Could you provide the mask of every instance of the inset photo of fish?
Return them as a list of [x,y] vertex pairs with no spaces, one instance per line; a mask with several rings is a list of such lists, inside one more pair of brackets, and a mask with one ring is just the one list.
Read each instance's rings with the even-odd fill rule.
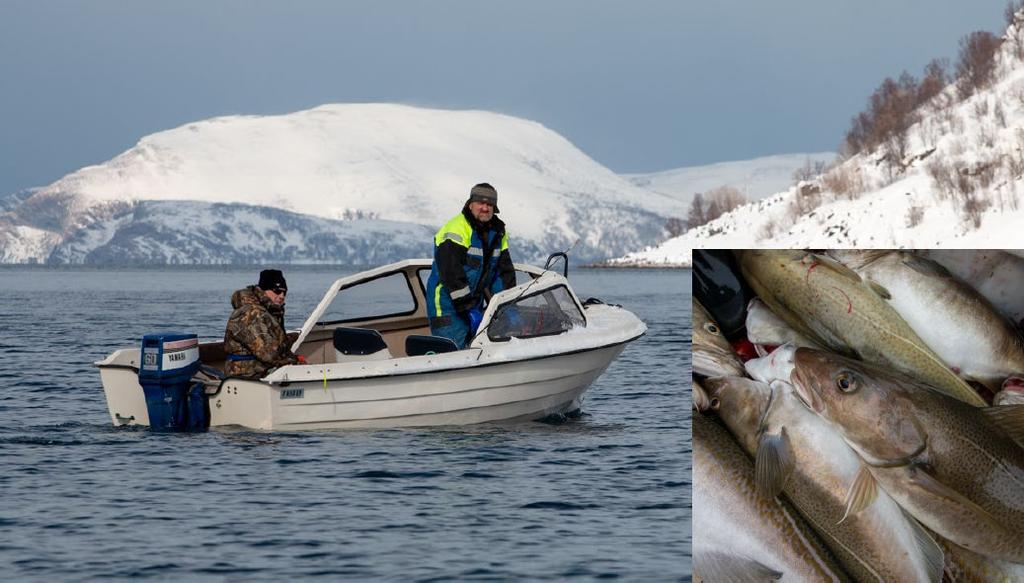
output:
[[692,564],[694,581],[1024,581],[1024,250],[819,250],[759,249],[755,250],[694,250],[692,276],[692,385],[693,389]]

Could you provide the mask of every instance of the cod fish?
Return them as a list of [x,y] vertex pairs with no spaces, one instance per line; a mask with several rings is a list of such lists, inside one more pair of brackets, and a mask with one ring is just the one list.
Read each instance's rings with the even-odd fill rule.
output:
[[793,379],[800,396],[812,410],[830,421],[865,462],[849,494],[848,508],[850,515],[870,506],[880,486],[908,512],[930,530],[971,551],[1003,561],[1024,562],[1024,446],[1024,405],[975,408],[909,379],[872,365],[821,351],[803,348],[796,350]]
[[998,309],[973,288],[954,276],[937,262],[903,251],[872,251],[834,251],[830,253],[863,277],[884,287],[890,295],[888,302],[932,350],[949,366],[966,378],[981,382],[994,393],[1009,375],[1024,372],[1024,340],[1016,326],[1000,313]]
[[815,348],[821,348],[818,344],[802,335],[787,324],[778,316],[773,313],[763,301],[758,298],[752,298],[747,306],[747,315],[745,323],[748,339],[757,347],[759,356],[764,356],[762,345],[777,346],[789,343],[794,345]]
[[698,300],[693,299],[692,304],[693,323],[692,350],[693,372],[708,377],[721,376],[744,375],[743,363],[724,336],[721,329]]
[[986,298],[1004,315],[1020,326],[1024,326],[1024,296],[1021,292],[1024,287],[1024,258],[1020,251],[934,249],[914,251],[918,254],[936,261],[956,276],[970,285]]
[[869,511],[844,519],[846,493],[861,467],[860,459],[831,425],[807,409],[787,382],[765,383],[742,378],[725,378],[708,379],[705,384],[714,410],[748,453],[755,458],[755,475],[761,490],[774,496],[781,491],[812,524],[849,574],[859,581],[937,581],[941,579],[943,556],[941,550],[921,526],[908,517],[891,498],[883,493]]
[[969,551],[939,537],[937,541],[943,551],[945,557],[944,580],[955,582],[967,581],[985,583],[1024,583],[1024,564],[1020,564],[997,560]]
[[754,467],[729,433],[711,418],[695,412],[692,417],[693,445],[693,533],[693,568],[706,582],[805,581],[843,581],[847,580],[814,534],[794,510],[784,502],[758,493],[754,483]]
[[746,250],[737,253],[743,275],[765,303],[778,315],[800,333],[812,338],[828,349],[894,368],[963,401],[983,407],[986,403],[967,383],[951,370],[883,298],[888,295],[886,291],[865,281],[855,272],[832,259],[801,251],[785,250]]

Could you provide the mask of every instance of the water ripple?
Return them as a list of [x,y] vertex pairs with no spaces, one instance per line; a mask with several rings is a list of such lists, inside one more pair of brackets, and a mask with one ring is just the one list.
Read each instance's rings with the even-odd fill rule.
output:
[[[142,333],[178,326],[210,339],[222,336],[231,291],[253,280],[253,269],[177,269],[1,268],[7,298],[19,311],[0,310],[0,327],[20,333],[0,340],[0,466],[0,580],[112,580],[134,578],[213,581],[306,579],[424,581],[592,580],[689,581],[689,405],[681,379],[688,375],[689,314],[679,315],[677,306],[690,306],[685,272],[602,270],[574,270],[570,275],[578,293],[631,307],[650,325],[649,334],[628,347],[586,394],[582,415],[519,425],[387,430],[272,433],[227,427],[202,434],[156,433],[112,426],[94,363],[116,348],[136,345]],[[334,269],[289,267],[288,325],[295,328],[339,274]],[[189,294],[168,297],[167,290],[180,288],[187,281]]]

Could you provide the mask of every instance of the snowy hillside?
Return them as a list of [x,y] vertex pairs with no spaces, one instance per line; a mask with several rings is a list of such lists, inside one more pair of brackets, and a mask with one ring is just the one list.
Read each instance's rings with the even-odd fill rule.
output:
[[681,200],[688,209],[695,193],[705,193],[716,188],[727,186],[735,188],[749,200],[759,200],[784,190],[794,184],[794,173],[809,163],[813,166],[816,162],[825,165],[832,163],[837,156],[833,151],[824,153],[775,155],[753,159],[682,168],[660,172],[644,174],[623,174],[622,176],[637,186]]
[[[0,262],[62,262],[130,260],[197,262],[231,256],[232,235],[228,229],[214,229],[198,237],[190,227],[191,218],[170,211],[175,205],[141,205],[145,202],[191,201],[204,204],[188,208],[210,210],[215,203],[234,203],[284,211],[247,224],[262,234],[288,230],[279,221],[299,214],[323,231],[381,236],[366,243],[385,245],[403,233],[431,233],[459,210],[474,182],[490,182],[498,188],[501,217],[508,224],[518,259],[536,260],[581,240],[573,252],[576,261],[590,261],[623,254],[664,240],[666,218],[683,216],[686,207],[674,198],[635,186],[586,156],[565,139],[537,123],[484,111],[446,111],[387,104],[327,105],[282,116],[237,116],[209,119],[142,138],[136,146],[102,165],[83,168],[45,187],[4,197],[0,203]],[[295,254],[269,255],[267,261],[310,260],[316,255],[310,233],[299,229],[290,242]],[[149,244],[147,235],[176,239],[187,252]],[[202,225],[217,225],[217,217],[200,216]],[[383,229],[372,220],[394,222]]]
[[[433,231],[427,227],[381,220],[333,221],[272,208],[238,204],[168,201],[142,201],[123,212],[79,230],[56,246],[49,257],[56,263],[119,264],[244,264],[278,262],[293,263],[335,263],[355,265],[377,265],[393,261],[398,257],[428,257],[432,254],[431,239]],[[188,225],[187,237],[178,229],[167,225]]]
[[859,153],[817,179],[745,206],[660,245],[611,262],[612,264],[689,266],[692,248],[957,248],[1024,247],[1024,98],[1024,33],[1024,11],[1007,30],[993,59],[993,82],[964,98],[952,83],[919,109],[920,119],[906,131],[905,155],[897,161],[885,146]]

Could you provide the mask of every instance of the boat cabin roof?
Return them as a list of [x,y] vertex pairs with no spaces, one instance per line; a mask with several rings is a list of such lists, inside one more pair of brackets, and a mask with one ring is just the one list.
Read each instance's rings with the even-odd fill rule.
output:
[[[296,350],[313,330],[334,327],[339,325],[359,326],[373,321],[374,325],[417,318],[427,319],[425,280],[432,266],[432,259],[421,258],[404,260],[340,278],[333,282],[319,303],[306,320],[291,350]],[[342,292],[355,292],[358,286],[364,286],[364,300],[367,294],[380,293],[377,288],[386,287],[389,294],[402,296],[409,309],[398,313],[374,314],[350,313],[351,306],[343,305],[343,314],[335,301]],[[515,270],[530,277],[529,285],[539,284],[546,289],[548,280],[558,279],[564,284],[575,303],[579,304],[579,299],[572,293],[567,281],[559,274],[530,265],[516,263]],[[508,289],[492,298],[492,305],[497,306],[510,298]],[[389,281],[388,278],[403,280],[398,282]],[[536,282],[543,277],[545,282]],[[402,289],[408,289],[408,296]],[[487,311],[492,312],[491,305]]]

